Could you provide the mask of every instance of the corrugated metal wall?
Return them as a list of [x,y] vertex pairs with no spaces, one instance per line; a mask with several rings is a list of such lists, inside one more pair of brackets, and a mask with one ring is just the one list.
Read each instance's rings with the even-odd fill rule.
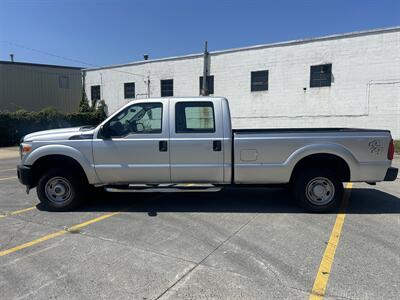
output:
[[54,107],[62,112],[72,112],[77,111],[82,91],[82,78],[80,69],[74,69],[58,67],[42,66],[14,63],[0,63],[0,110],[5,110],[14,111],[20,108],[37,111],[50,106]]

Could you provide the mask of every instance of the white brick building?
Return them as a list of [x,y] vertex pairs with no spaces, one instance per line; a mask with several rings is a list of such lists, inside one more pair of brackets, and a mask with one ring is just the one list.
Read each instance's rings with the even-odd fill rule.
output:
[[[281,127],[348,127],[389,128],[396,139],[400,139],[400,27],[396,27],[309,39],[270,44],[227,50],[210,52],[210,74],[214,79],[214,95],[227,97],[230,102],[234,128],[258,127],[262,128]],[[203,54],[194,54],[185,56],[143,61],[101,68],[89,69],[85,70],[85,87],[89,100],[92,97],[105,99],[110,113],[129,101],[132,97],[145,98],[149,87],[151,97],[161,97],[161,80],[173,80],[173,87],[170,81],[164,81],[164,94],[169,94],[172,88],[174,96],[188,96],[199,95],[199,79],[203,71]],[[253,74],[254,87],[262,91],[252,91],[252,75],[253,71],[269,71]],[[311,80],[311,66],[317,66]],[[309,87],[315,83],[324,87]],[[146,84],[150,77],[150,86]]]

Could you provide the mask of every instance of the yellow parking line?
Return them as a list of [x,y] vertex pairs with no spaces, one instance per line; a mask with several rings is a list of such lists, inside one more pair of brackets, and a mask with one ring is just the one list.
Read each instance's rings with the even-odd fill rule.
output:
[[12,179],[17,179],[17,176],[11,176],[13,177],[0,178],[0,181]]
[[0,215],[0,218],[3,218],[9,216],[18,214],[28,211],[32,210],[36,208],[36,206],[32,206],[34,207],[30,207],[23,209],[19,210],[10,212],[5,214],[6,215]]
[[323,256],[315,279],[311,294],[309,298],[311,300],[323,299],[326,289],[328,281],[335,254],[339,241],[343,225],[346,217],[345,210],[350,194],[350,190],[352,187],[352,183],[348,183],[346,186],[347,190],[345,192],[342,203],[340,211],[337,215],[336,220]]
[[121,213],[122,212],[113,212],[87,221],[70,227],[64,230],[62,230],[52,233],[31,241],[12,248],[1,251],[0,252],[0,257],[4,256],[35,245],[43,242],[60,236],[65,234],[69,232],[73,232],[89,225],[100,221]]

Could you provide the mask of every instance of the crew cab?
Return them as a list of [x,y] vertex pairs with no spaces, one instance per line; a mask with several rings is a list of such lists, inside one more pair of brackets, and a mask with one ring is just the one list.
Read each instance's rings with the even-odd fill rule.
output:
[[333,210],[340,204],[343,193],[343,182],[363,182],[372,183],[396,180],[398,170],[390,166],[394,153],[393,141],[389,130],[375,130],[342,128],[258,129],[232,129],[228,100],[222,97],[195,97],[179,98],[174,97],[136,100],[129,103],[115,112],[95,128],[84,127],[51,130],[32,133],[25,136],[20,145],[21,161],[18,167],[18,177],[28,190],[36,186],[39,199],[46,208],[53,210],[71,210],[81,203],[90,187],[102,187],[109,191],[201,191],[218,190],[225,187],[264,187],[272,184],[290,187],[297,202],[309,211],[324,212]]

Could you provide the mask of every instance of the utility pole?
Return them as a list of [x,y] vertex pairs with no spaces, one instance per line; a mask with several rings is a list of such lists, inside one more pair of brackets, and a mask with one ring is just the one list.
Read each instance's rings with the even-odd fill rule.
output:
[[204,55],[203,68],[203,78],[201,91],[201,95],[204,96],[208,96],[209,94],[207,78],[208,76],[208,65],[209,53],[207,47],[207,41],[205,41]]

